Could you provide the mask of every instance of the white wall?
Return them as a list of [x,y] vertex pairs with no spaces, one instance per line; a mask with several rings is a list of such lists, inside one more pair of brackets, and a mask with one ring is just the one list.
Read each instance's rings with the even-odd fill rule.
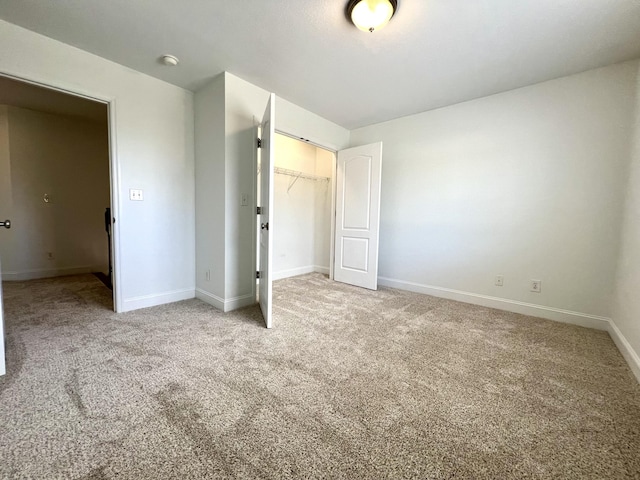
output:
[[[8,107],[4,105],[0,105],[0,221],[13,218],[13,207],[11,177],[11,170],[9,148],[9,136]],[[8,259],[9,253],[12,249],[13,243],[14,230],[0,227],[0,259],[2,259],[2,272],[5,268],[5,263]]]
[[[273,278],[277,279],[316,271],[329,273],[330,230],[329,218],[331,201],[331,190],[329,181],[298,178],[281,174],[275,174],[274,180],[273,265]],[[312,175],[331,177],[331,153],[304,142],[277,133],[275,143],[275,166]]]
[[[0,72],[100,98],[113,100],[113,152],[118,170],[114,173],[118,181],[114,195],[115,241],[119,243],[119,256],[116,260],[116,280],[119,293],[115,301],[119,310],[128,310],[193,297],[195,292],[195,231],[193,111],[193,94],[187,91],[88,53],[0,20]],[[144,202],[133,202],[128,200],[129,188],[144,189]]]
[[298,106],[282,98],[277,97],[276,102],[276,112],[277,118],[276,125],[276,129],[281,132],[286,133],[295,137],[303,138],[315,144],[330,150],[336,151],[348,147],[350,138],[350,132],[344,128]]
[[[109,157],[107,121],[100,122],[44,113],[15,107],[8,107],[10,173],[13,210],[12,214],[11,243],[7,249],[3,249],[3,280],[20,280],[68,274],[100,271],[108,273],[108,259],[107,236],[104,225],[104,210],[110,205],[109,190]],[[49,203],[43,201],[44,193],[49,196]]]
[[[629,144],[637,61],[596,70],[352,131],[352,146],[383,140],[383,159],[380,251],[381,283],[542,316],[604,328],[611,309],[611,296],[616,262]],[[542,293],[529,292],[530,279],[542,280]],[[504,287],[494,286],[494,276],[504,274]]]
[[613,324],[611,334],[623,354],[631,366],[636,376],[640,382],[640,67],[636,77],[636,93],[635,97],[636,111],[631,152],[631,161],[626,192],[627,192],[623,221],[621,247],[616,278],[616,285],[612,316]]
[[[228,73],[224,73],[224,125],[225,139],[224,186],[224,216],[219,212],[208,219],[218,228],[224,230],[224,288],[220,294],[199,289],[198,297],[224,310],[229,310],[255,302],[255,254],[256,202],[255,169],[257,158],[255,145],[256,127],[261,122],[269,95],[267,91]],[[349,142],[349,131],[282,99],[277,98],[275,126],[278,130],[307,138],[317,143],[333,148],[344,148]],[[199,249],[197,261],[199,271],[220,269],[216,259]],[[196,112],[212,107],[221,101],[211,96],[201,95],[199,90],[195,95]],[[196,118],[198,132],[207,132],[217,128],[212,120],[198,114]],[[210,155],[209,147],[204,146],[198,152],[198,165],[203,157]],[[249,205],[241,207],[241,197],[244,193],[249,195]],[[198,182],[205,184],[208,180],[198,175]],[[206,230],[209,226],[201,225],[199,220],[198,230]],[[203,246],[210,249],[214,246]]]
[[335,153],[321,148],[316,148],[316,165],[315,174],[319,176],[331,178],[330,182],[317,182],[315,188],[315,223],[314,230],[319,233],[315,236],[314,249],[314,259],[315,271],[328,274],[330,269],[330,263],[332,223],[333,218],[331,214],[332,198],[333,195],[332,184],[335,180]]
[[[256,266],[254,252],[254,241],[256,221],[255,180],[257,156],[256,143],[257,133],[256,126],[261,120],[265,110],[269,93],[229,73],[225,73],[225,130],[226,140],[225,209],[226,213],[225,224],[226,233],[225,264],[226,273],[225,290],[225,310],[249,304],[255,303],[255,278]],[[241,194],[247,194],[249,198],[248,206],[241,206]]]
[[196,225],[196,295],[201,298],[222,301],[225,296],[225,122],[224,75],[220,75],[196,93],[194,98],[195,112],[195,150]]

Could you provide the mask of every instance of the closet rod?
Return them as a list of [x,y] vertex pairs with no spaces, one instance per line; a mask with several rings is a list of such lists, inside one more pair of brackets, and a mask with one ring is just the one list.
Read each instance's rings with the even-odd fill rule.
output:
[[279,167],[274,167],[274,173],[281,174],[290,176],[295,177],[290,183],[288,187],[287,194],[293,186],[300,178],[318,181],[330,181],[329,177],[324,177],[312,174],[308,174],[301,172],[283,168]]
[[280,167],[274,167],[274,173],[292,176],[298,178],[321,181],[329,181],[330,179],[329,177],[319,176],[320,175],[309,174],[298,171],[288,169]]

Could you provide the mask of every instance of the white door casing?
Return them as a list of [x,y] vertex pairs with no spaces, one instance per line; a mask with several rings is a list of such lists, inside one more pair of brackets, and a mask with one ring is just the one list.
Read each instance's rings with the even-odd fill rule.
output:
[[334,280],[377,291],[380,198],[381,180],[382,142],[346,149],[337,153],[335,241]]
[[260,253],[259,303],[267,329],[272,327],[272,252],[273,248],[272,239],[273,211],[272,212],[273,199],[274,151],[275,95],[271,94],[263,117],[260,154],[260,222],[261,226],[259,235]]

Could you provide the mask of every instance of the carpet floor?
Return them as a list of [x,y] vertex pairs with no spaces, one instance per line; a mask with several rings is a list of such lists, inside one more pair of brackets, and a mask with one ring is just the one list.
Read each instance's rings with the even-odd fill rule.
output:
[[4,284],[9,373],[0,379],[0,479],[201,479],[210,478],[475,479],[640,478],[640,387],[607,333],[387,288],[373,292],[329,281],[324,275],[310,274],[274,283],[274,330],[265,330],[257,306],[225,314],[196,299],[122,314],[110,312],[111,293],[96,277],[85,275]]

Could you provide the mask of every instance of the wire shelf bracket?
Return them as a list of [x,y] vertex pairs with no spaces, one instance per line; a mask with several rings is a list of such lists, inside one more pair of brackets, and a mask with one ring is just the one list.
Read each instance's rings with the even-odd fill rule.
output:
[[293,186],[300,178],[309,180],[318,181],[325,181],[329,182],[331,178],[312,174],[309,174],[298,171],[293,170],[280,167],[274,167],[274,172],[277,174],[286,175],[294,177],[290,183],[288,187],[287,194]]

